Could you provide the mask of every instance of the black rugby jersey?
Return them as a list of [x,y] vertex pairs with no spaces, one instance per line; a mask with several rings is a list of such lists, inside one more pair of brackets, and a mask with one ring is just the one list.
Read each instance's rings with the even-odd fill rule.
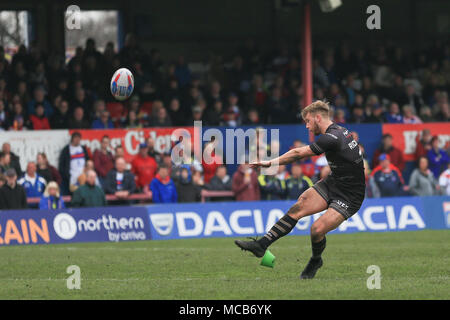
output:
[[332,123],[327,129],[325,133],[319,136],[319,137],[315,142],[310,145],[311,150],[318,155],[325,153],[325,155],[331,170],[331,175],[336,181],[345,185],[365,185],[364,167],[362,154],[357,143],[348,130],[334,123]]

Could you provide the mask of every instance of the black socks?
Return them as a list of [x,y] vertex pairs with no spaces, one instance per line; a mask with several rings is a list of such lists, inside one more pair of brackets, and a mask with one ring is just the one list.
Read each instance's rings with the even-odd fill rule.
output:
[[265,234],[262,238],[257,241],[265,250],[274,242],[280,238],[290,233],[293,228],[294,228],[298,221],[293,218],[286,213],[270,230],[267,234]]
[[324,237],[321,241],[317,242],[312,242],[312,258],[315,259],[319,259],[326,246],[326,237]]

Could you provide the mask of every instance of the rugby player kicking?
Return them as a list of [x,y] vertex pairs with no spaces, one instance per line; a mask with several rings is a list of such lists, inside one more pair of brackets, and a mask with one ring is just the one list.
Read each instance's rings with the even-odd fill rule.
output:
[[359,209],[363,201],[365,193],[365,179],[362,154],[357,143],[348,130],[330,121],[328,104],[322,101],[316,101],[302,110],[302,116],[309,131],[320,137],[311,145],[293,149],[277,158],[267,161],[263,161],[250,164],[251,168],[268,167],[275,165],[285,165],[306,157],[323,154],[324,152],[332,173],[318,182],[300,195],[297,201],[279,221],[261,239],[249,241],[236,240],[235,244],[243,250],[251,251],[256,257],[262,257],[269,246],[278,239],[290,233],[297,223],[299,219],[326,210],[326,212],[311,225],[311,232],[312,256],[300,276],[301,279],[312,279],[323,263],[321,255],[326,246],[326,234],[336,228],[344,221],[356,213]]

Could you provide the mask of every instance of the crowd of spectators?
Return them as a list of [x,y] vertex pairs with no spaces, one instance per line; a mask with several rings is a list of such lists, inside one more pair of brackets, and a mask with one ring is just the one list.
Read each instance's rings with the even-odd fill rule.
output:
[[[48,55],[33,46],[28,49],[22,45],[11,61],[7,61],[0,46],[0,127],[4,130],[139,128],[192,125],[193,120],[202,120],[206,125],[221,126],[301,123],[302,93],[300,53],[284,44],[271,53],[262,53],[253,41],[246,42],[228,62],[219,56],[212,56],[204,73],[194,73],[182,55],[175,61],[165,61],[157,49],[148,53],[141,49],[133,35],[128,35],[123,48],[117,54],[111,42],[101,54],[92,39],[87,39],[85,48],[78,48],[74,57],[66,64],[62,58],[52,54]],[[81,134],[75,131],[69,144],[62,149],[57,168],[50,165],[45,153],[39,153],[35,162],[29,162],[22,172],[19,157],[12,152],[10,143],[3,144],[0,154],[0,209],[28,208],[27,198],[40,198],[39,208],[56,208],[106,205],[106,195],[115,195],[115,204],[131,204],[129,196],[136,193],[144,194],[155,203],[200,201],[202,190],[232,191],[234,195],[209,200],[258,200],[295,199],[315,182],[329,174],[330,170],[324,156],[303,160],[286,167],[282,165],[274,176],[260,175],[245,164],[240,165],[231,178],[221,158],[213,164],[201,163],[186,158],[182,165],[174,165],[169,154],[157,154],[151,137],[139,145],[139,153],[127,163],[122,146],[112,149],[107,134],[102,138],[100,148],[93,153],[81,144]],[[331,103],[334,121],[339,124],[380,122],[391,123],[417,123],[433,121],[448,121],[450,116],[448,97],[450,85],[450,44],[437,42],[427,50],[408,55],[399,47],[389,45],[363,49],[353,49],[344,44],[337,48],[314,52],[314,99],[325,99]],[[407,185],[403,177],[405,162],[402,152],[393,146],[391,135],[385,134],[372,159],[365,159],[367,197],[449,194],[450,174],[448,153],[438,148],[438,138],[425,129],[418,137],[416,153],[417,165]],[[109,78],[119,66],[131,69],[135,77],[135,94],[125,103],[114,102],[109,92]],[[64,203],[62,195],[72,195],[71,203]],[[303,142],[296,140],[291,147],[303,146]]]
[[[20,46],[10,61],[6,60],[4,50],[0,46],[0,128],[7,130],[75,129],[133,128],[147,126],[173,126],[192,125],[192,120],[200,120],[211,126],[226,125],[299,123],[301,119],[303,89],[300,50],[282,41],[274,51],[264,52],[250,39],[229,57],[211,55],[200,69],[180,55],[176,60],[166,60],[156,48],[148,52],[142,48],[134,35],[129,34],[123,47],[117,52],[112,43],[108,43],[102,53],[98,50],[93,39],[88,39],[84,47],[78,47],[74,56],[66,63],[64,57],[51,53],[46,53],[36,46]],[[325,99],[332,104],[334,122],[339,123],[418,123],[434,121],[449,121],[450,115],[448,95],[450,91],[450,43],[437,41],[426,50],[412,51],[390,43],[365,47],[353,48],[346,44],[315,51],[313,55],[313,99]],[[124,103],[114,101],[109,89],[111,75],[120,67],[127,67],[134,73],[135,89],[132,98]]]
[[[174,164],[170,154],[161,154],[155,151],[153,138],[149,138],[139,145],[139,152],[129,163],[124,159],[122,146],[111,149],[110,139],[106,134],[101,141],[101,147],[91,154],[90,150],[80,145],[81,137],[80,132],[74,132],[68,145],[62,149],[59,158],[58,169],[49,164],[45,153],[38,153],[36,161],[28,162],[25,171],[21,170],[19,157],[12,152],[10,143],[3,143],[0,155],[0,209],[19,209],[38,207],[42,209],[61,209],[67,206],[76,207],[104,206],[108,204],[131,205],[137,200],[129,197],[134,194],[144,195],[139,201],[158,203],[199,202],[202,198],[202,190],[215,191],[228,191],[206,201],[225,201],[232,200],[243,201],[266,200],[295,200],[314,183],[331,173],[325,155],[316,156],[298,161],[288,166],[281,165],[273,175],[266,175],[254,170],[247,164],[240,164],[232,176],[228,175],[227,168],[221,158],[213,153],[215,162],[199,162],[183,155],[181,164]],[[392,145],[392,137],[388,134],[383,136],[381,146],[374,152],[370,167],[362,143],[360,147],[364,158],[366,181],[366,197],[376,197],[450,195],[450,164],[448,152],[439,148],[436,136],[429,137],[429,130],[425,129],[418,140],[416,151],[417,165],[406,184],[403,174],[405,163],[402,153]],[[295,140],[290,148],[297,148],[305,145],[299,140]],[[64,203],[62,195],[72,195],[70,203]],[[37,204],[27,204],[29,198],[36,198],[40,200]],[[114,196],[113,202],[106,202],[106,195]],[[358,140],[358,135],[353,131],[353,136]]]

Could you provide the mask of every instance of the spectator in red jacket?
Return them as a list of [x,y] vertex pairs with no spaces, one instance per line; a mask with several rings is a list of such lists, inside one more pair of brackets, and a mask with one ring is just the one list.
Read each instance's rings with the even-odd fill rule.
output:
[[138,188],[142,188],[144,192],[149,192],[149,185],[155,176],[158,167],[157,163],[154,158],[148,155],[148,145],[145,143],[141,143],[139,147],[139,152],[137,156],[132,160],[132,171],[136,177],[136,184]]
[[110,146],[110,137],[106,135],[102,137],[100,149],[96,150],[93,155],[94,167],[100,181],[103,187],[103,182],[107,175],[110,170],[114,168],[114,158],[112,154],[109,150]]
[[254,170],[250,168],[248,164],[241,164],[236,171],[233,176],[232,181],[232,190],[235,194],[236,201],[255,201],[260,200],[260,191],[258,181],[258,175]]
[[402,152],[398,149],[393,146],[392,141],[393,140],[392,135],[388,133],[383,135],[382,139],[382,143],[380,147],[374,152],[372,166],[374,168],[379,165],[380,161],[379,160],[379,156],[384,153],[389,155],[391,163],[401,171],[403,171],[405,164]]
[[50,125],[48,120],[44,113],[45,113],[44,105],[40,104],[36,104],[35,110],[35,114],[31,115],[30,118],[31,123],[34,130],[51,130]]
[[416,139],[416,143],[415,158],[417,161],[421,156],[426,156],[429,150],[431,150],[431,145],[432,135],[429,129],[424,129],[422,132],[421,136],[417,135]]
[[[202,160],[202,164],[204,177],[204,181],[207,185],[214,176],[218,167],[223,164],[222,158],[215,154],[215,146],[214,142],[210,142],[205,145],[204,150],[204,155]],[[207,159],[205,158],[205,154],[209,158]]]

